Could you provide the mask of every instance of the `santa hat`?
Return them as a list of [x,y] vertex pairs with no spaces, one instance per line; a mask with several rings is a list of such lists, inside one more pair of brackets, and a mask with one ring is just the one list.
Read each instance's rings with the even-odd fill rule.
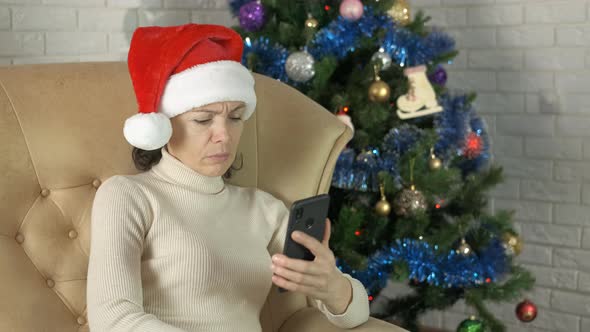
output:
[[165,27],[155,26],[137,28],[132,37],[128,58],[128,66],[140,111],[126,120],[124,126],[124,136],[131,145],[144,150],[155,150],[164,146],[169,140],[172,134],[172,127],[169,119],[197,107],[220,101],[243,101],[246,107],[243,119],[248,119],[254,111],[256,104],[256,97],[254,89],[254,79],[250,71],[241,64],[243,48],[243,40],[237,32],[224,26],[200,24],[185,24],[187,25]]

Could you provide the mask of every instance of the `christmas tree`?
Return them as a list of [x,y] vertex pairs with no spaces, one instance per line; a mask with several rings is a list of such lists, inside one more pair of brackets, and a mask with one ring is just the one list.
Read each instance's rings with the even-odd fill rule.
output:
[[[461,323],[457,331],[504,331],[504,326],[487,308],[486,303],[521,299],[523,290],[530,290],[534,282],[532,275],[513,261],[521,249],[522,241],[511,224],[511,211],[502,211],[493,215],[487,211],[487,191],[502,181],[502,169],[491,161],[490,142],[484,120],[476,114],[473,105],[476,95],[451,93],[445,86],[447,75],[443,66],[457,55],[453,39],[441,31],[424,25],[430,19],[420,11],[413,16],[407,0],[324,0],[290,1],[270,0],[254,1],[232,0],[229,6],[241,24],[233,28],[245,39],[243,63],[255,72],[275,78],[297,89],[331,111],[354,131],[354,136],[338,159],[330,191],[331,201],[329,216],[335,226],[330,245],[336,256],[338,267],[364,283],[371,302],[380,294],[389,279],[406,282],[413,290],[412,294],[386,300],[387,313],[376,317],[398,322],[410,331],[416,331],[419,316],[430,309],[444,310],[462,298],[478,315]],[[522,321],[534,320],[537,308],[526,299],[517,307],[517,314]]]

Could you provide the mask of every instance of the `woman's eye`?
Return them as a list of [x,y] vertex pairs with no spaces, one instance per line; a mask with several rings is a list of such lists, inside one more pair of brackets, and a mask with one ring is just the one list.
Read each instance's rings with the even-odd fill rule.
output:
[[[204,124],[210,122],[211,120],[212,119],[202,120],[198,120],[194,119],[196,120],[192,120],[200,124]],[[238,118],[229,118],[233,121],[240,121],[243,119],[240,117],[236,117]]]

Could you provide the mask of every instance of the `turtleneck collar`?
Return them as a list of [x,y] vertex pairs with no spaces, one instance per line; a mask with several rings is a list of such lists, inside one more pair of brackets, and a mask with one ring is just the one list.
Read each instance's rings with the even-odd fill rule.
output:
[[193,190],[208,194],[216,194],[222,191],[225,186],[222,176],[218,176],[212,177],[203,175],[197,172],[183,163],[178,159],[170,154],[167,149],[166,145],[161,148],[162,157],[160,161],[152,167],[152,171],[169,182],[183,186]]

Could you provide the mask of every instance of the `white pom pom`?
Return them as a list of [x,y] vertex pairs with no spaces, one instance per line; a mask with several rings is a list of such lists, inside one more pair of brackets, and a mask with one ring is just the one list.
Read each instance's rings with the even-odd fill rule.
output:
[[172,134],[172,127],[169,118],[165,115],[161,113],[138,113],[127,119],[124,125],[124,135],[127,141],[132,145],[143,150],[155,150],[164,146],[169,140]]

